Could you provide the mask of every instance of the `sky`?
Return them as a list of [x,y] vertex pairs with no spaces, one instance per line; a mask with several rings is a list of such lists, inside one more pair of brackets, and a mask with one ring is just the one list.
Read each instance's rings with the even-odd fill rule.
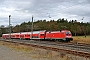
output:
[[33,21],[31,19],[33,14],[34,20],[34,21],[41,20],[47,19],[46,20],[48,21],[53,19],[56,20],[60,18],[64,18],[69,20],[69,21],[73,19],[74,20],[76,20],[80,22],[90,22],[90,0],[0,0],[0,25],[3,25],[8,26],[9,24],[9,15],[11,15],[10,19],[10,23],[13,27],[13,25],[21,24],[23,22]]

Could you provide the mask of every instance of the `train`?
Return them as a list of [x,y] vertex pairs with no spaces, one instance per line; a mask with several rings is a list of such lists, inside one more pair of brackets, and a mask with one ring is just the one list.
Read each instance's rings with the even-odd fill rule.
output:
[[72,33],[68,30],[52,31],[41,30],[43,31],[38,31],[28,32],[24,32],[14,33],[2,34],[2,38],[5,39],[10,39],[8,38],[15,39],[24,39],[37,40],[47,40],[56,41],[60,41],[69,42],[73,40],[72,35]]

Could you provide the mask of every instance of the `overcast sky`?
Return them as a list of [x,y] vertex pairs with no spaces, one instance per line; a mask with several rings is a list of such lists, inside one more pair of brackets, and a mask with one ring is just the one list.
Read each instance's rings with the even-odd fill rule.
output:
[[[34,17],[34,21],[36,21],[40,19],[45,19],[47,20],[54,19],[56,20],[60,18],[64,18],[69,20],[72,19],[76,19],[78,21],[83,22],[81,21],[86,22],[90,22],[90,0],[0,0],[0,25],[3,25],[8,26],[9,23],[8,22],[9,15],[11,15],[11,23],[12,25],[21,24],[22,22],[26,22],[31,21],[32,14]],[[82,21],[83,16],[84,18]]]

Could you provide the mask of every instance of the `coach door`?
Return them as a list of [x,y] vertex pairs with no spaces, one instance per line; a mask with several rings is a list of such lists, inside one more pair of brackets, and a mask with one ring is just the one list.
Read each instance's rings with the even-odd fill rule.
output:
[[42,38],[44,38],[44,34],[40,34],[40,38],[44,39]]

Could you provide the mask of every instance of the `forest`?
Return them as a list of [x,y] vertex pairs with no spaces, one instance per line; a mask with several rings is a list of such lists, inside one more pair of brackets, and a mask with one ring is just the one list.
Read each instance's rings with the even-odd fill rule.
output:
[[[90,23],[89,22],[85,23],[83,22],[79,22],[76,20],[72,20],[68,21],[67,19],[62,18],[61,20],[61,18],[57,20],[49,20],[51,21],[43,20],[38,20],[34,22],[33,23],[33,31],[45,30],[50,31],[64,30],[70,30],[71,31],[73,36],[81,36],[86,35],[84,36],[89,35],[90,35]],[[28,21],[29,22],[22,22],[20,25],[10,26],[10,28],[8,27],[6,27],[3,25],[0,26],[0,36],[5,33],[10,33],[10,29],[11,31],[11,33],[20,32],[30,32],[32,27],[32,22]]]

